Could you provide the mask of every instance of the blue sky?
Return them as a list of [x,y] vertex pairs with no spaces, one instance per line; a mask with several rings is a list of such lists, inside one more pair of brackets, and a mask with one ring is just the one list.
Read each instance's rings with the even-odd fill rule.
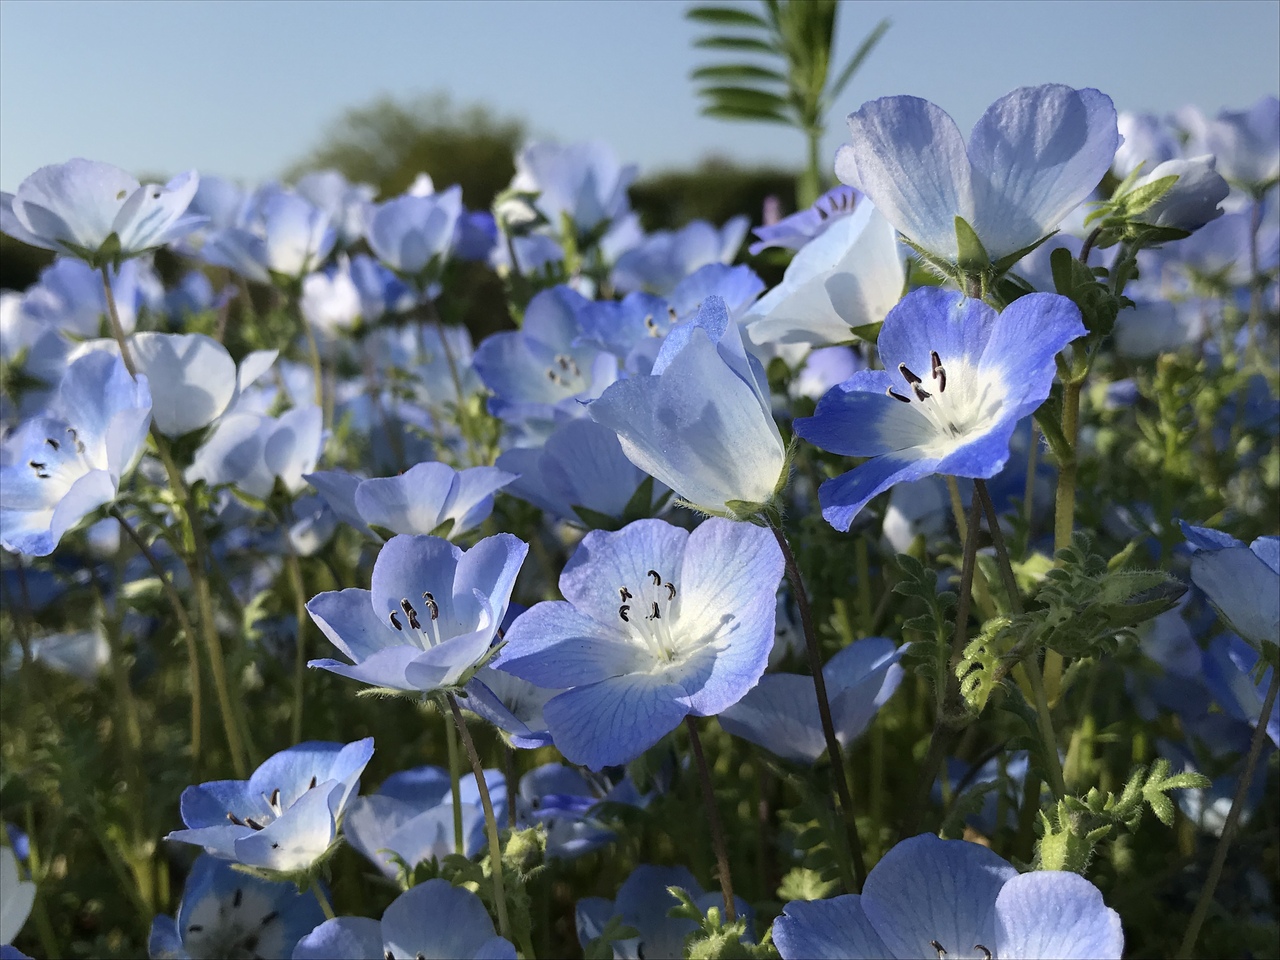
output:
[[[399,97],[447,90],[458,103],[480,102],[526,121],[533,134],[565,140],[602,138],[645,171],[690,164],[713,151],[744,161],[801,162],[800,135],[772,125],[732,124],[701,117],[688,72],[710,58],[690,45],[700,28],[683,21],[684,0],[631,2],[533,0],[469,2],[295,2],[291,0],[173,3],[0,0],[0,187],[10,191],[37,166],[79,156],[111,162],[136,172],[169,173],[190,168],[251,181],[273,176],[320,141],[326,127],[343,109],[388,93]],[[942,2],[873,0],[844,4],[840,18],[840,51],[845,56],[880,17],[889,16],[894,25],[830,116],[827,149],[832,154],[845,135],[842,117],[868,99],[905,92],[943,105],[966,130],[993,99],[1018,86],[1049,81],[1096,87],[1111,95],[1119,108],[1166,113],[1187,102],[1215,113],[1221,107],[1241,108],[1280,88],[1280,2],[1084,2]]]

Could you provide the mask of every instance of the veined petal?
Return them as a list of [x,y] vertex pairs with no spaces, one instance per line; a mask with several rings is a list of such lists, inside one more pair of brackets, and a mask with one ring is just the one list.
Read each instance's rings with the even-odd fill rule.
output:
[[1124,939],[1119,914],[1105,905],[1101,892],[1088,880],[1074,873],[1055,871],[1036,871],[1011,878],[1000,890],[996,900],[997,941],[991,949],[998,957],[1059,958],[1063,960],[1119,960],[1123,953]]
[[147,376],[153,400],[153,412],[156,428],[167,437],[177,437],[210,424],[226,410],[236,390],[236,367],[225,347],[210,337],[200,334],[170,334],[143,332],[130,337],[130,349],[138,369]]
[[[618,591],[624,586],[634,594],[640,585],[648,580],[651,569],[668,579],[681,569],[690,533],[656,518],[636,522],[617,532],[597,530],[589,532],[566,564],[559,580],[560,593],[579,611],[608,628],[619,623],[619,607],[624,601]],[[596,636],[604,632],[597,627]]]
[[394,477],[369,479],[361,482],[355,492],[355,506],[365,523],[384,527],[397,534],[420,535],[430,534],[441,524],[444,508],[458,473],[440,461],[417,464],[404,473]]
[[324,634],[335,646],[354,662],[359,663],[381,650],[402,645],[404,641],[388,622],[380,619],[373,609],[370,591],[356,588],[348,588],[341,591],[323,592],[306,603],[308,612]]
[[922,287],[905,296],[888,314],[878,337],[877,346],[882,365],[896,378],[895,390],[909,396],[907,381],[898,374],[900,363],[924,380],[926,389],[932,389],[932,352],[937,352],[944,368],[954,375],[960,367],[977,368],[994,331],[1003,323],[1003,316],[979,299],[967,297],[959,291],[938,287]]
[[629,762],[677,726],[687,714],[684,689],[660,676],[635,673],[572,689],[550,700],[544,708],[544,715],[556,746],[567,759],[595,770]]
[[371,580],[372,605],[376,614],[389,623],[392,613],[404,624],[406,617],[400,601],[405,600],[426,615],[424,592],[431,592],[438,614],[435,625],[441,636],[451,636],[470,631],[476,626],[471,622],[463,622],[462,613],[455,608],[457,593],[455,586],[456,571],[462,555],[461,549],[438,537],[400,535],[392,538],[384,545],[375,562]]
[[790,674],[770,674],[762,677],[757,685],[736,703],[718,715],[719,724],[727,732],[756,744],[784,759],[811,765],[827,750],[812,677]]
[[292,955],[293,960],[331,960],[336,957],[355,958],[376,958],[382,955],[383,945],[380,921],[361,917],[342,917],[326,920],[298,942]]
[[993,325],[977,366],[976,376],[983,379],[999,378],[1004,385],[1005,405],[1013,409],[1006,415],[1019,419],[1031,411],[1047,398],[1054,378],[1056,354],[1075,339],[1086,334],[1079,308],[1067,298],[1056,294],[1033,293],[1016,300],[1005,309]]
[[914,480],[937,472],[938,461],[931,459],[907,459],[903,456],[913,451],[909,451],[877,457],[838,477],[825,481],[819,489],[819,499],[824,517],[836,530],[847,531],[858,512],[873,498],[898,483]]
[[321,669],[371,685],[406,691],[418,691],[419,687],[408,679],[406,673],[408,667],[423,651],[415,646],[403,645],[380,650],[361,661],[353,665],[330,659],[308,660],[308,667]]
[[[559,689],[577,685],[594,683],[633,672],[651,669],[654,661],[637,645],[633,645],[621,630],[601,624],[580,612],[572,604],[560,601],[538,603],[518,617],[506,632],[505,644],[494,663],[495,667],[538,686]],[[617,619],[617,605],[610,611]]]
[[773,929],[774,941],[783,960],[873,960],[894,955],[868,920],[859,895],[845,895],[819,901],[795,901],[786,905],[783,915],[776,920]]
[[904,403],[888,395],[887,390],[892,389],[900,395],[908,395],[900,379],[884,370],[856,372],[852,377],[828,391],[819,401],[814,416],[798,418],[793,422],[796,434],[821,449],[846,456],[879,456],[915,446],[931,431],[927,422],[912,402]]
[[325,782],[310,790],[275,820],[260,830],[238,839],[235,844],[236,857],[242,864],[285,872],[308,870],[336,837],[335,806],[342,793],[335,782]]

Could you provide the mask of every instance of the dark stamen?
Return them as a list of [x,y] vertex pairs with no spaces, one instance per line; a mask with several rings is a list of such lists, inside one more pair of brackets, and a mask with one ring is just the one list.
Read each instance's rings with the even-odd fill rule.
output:
[[975,944],[974,948],[982,952],[984,956],[984,960],[992,960],[992,952],[982,944]]
[[923,380],[907,367],[905,363],[899,363],[898,368],[900,373],[909,384],[919,384]]
[[262,830],[264,826],[251,818],[246,817],[243,824],[255,830]]
[[47,471],[47,464],[32,460],[29,461],[29,465],[35,472],[38,478],[44,479],[49,477],[50,475]]
[[438,605],[432,596],[428,592],[426,595],[426,601],[430,619],[433,621],[437,620],[439,616],[439,609]]
[[59,450],[60,446],[57,441],[51,438],[47,438],[46,442],[55,452]]
[[657,602],[653,600],[650,615],[645,619],[660,619],[659,607]]
[[272,793],[269,802],[270,806],[274,809],[278,809],[280,792],[279,788],[277,786]]
[[938,381],[938,386],[939,392],[944,392],[946,385],[946,373],[938,353],[935,351],[931,351],[932,377]]
[[673,323],[677,321],[678,315],[674,308],[668,306],[668,312],[669,318]]
[[239,826],[243,826],[247,825],[242,820],[232,812],[228,812],[226,815],[228,820],[233,824]]
[[239,908],[241,904],[243,896],[243,892],[242,888],[235,888],[233,899],[233,908]]
[[627,587],[624,586],[619,588],[620,599],[625,602],[627,600],[632,599],[633,596]]
[[676,586],[672,583],[669,582],[664,584],[668,592],[668,599],[673,600],[676,595]]
[[390,611],[388,616],[391,624],[397,631],[402,631],[403,627],[399,621],[394,611]]
[[898,394],[891,388],[886,388],[886,395],[902,402],[907,403],[911,402],[908,397]]
[[314,774],[310,780],[309,784],[308,789],[313,789],[317,784],[317,778]]
[[400,601],[402,609],[408,618],[409,624],[412,629],[419,629],[421,625],[418,619],[415,608],[411,605],[407,599],[403,598]]
[[919,383],[913,383],[912,387],[917,397],[923,401],[924,400],[930,398],[932,394],[924,390]]
[[647,571],[647,575],[653,578],[654,584],[655,586],[659,586],[663,582],[660,574],[655,570],[651,569]]
[[626,604],[622,604],[619,609],[619,617],[624,622],[629,622],[628,612],[630,607]]
[[396,960],[391,950],[386,950],[384,954],[384,960]]
[[188,933],[201,933],[204,929],[203,925],[195,924],[191,924],[188,928]]
[[947,952],[937,940],[930,940],[929,945],[934,948],[939,959],[945,956]]
[[264,916],[260,924],[261,927],[264,927],[276,920],[279,916],[279,911],[273,911]]
[[644,323],[647,330],[650,336],[659,336],[659,330],[652,314],[646,316]]

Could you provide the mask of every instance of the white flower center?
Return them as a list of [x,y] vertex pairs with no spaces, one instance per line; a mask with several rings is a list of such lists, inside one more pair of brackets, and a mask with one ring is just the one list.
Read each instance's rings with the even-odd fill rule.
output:
[[666,666],[682,658],[683,653],[681,640],[674,629],[679,610],[677,587],[656,570],[650,568],[643,583],[635,586],[623,585],[619,587],[619,618],[627,627],[632,640],[639,646],[652,655],[657,666]]
[[229,898],[207,897],[196,906],[183,933],[184,945],[191,958],[228,958],[232,960],[248,960],[277,954],[280,946],[276,941],[280,936],[279,912],[262,893],[252,888],[237,887]]
[[51,501],[57,501],[82,477],[95,468],[87,457],[84,443],[79,440],[75,428],[68,425],[63,432],[51,428],[42,451],[31,456],[27,465],[42,482],[43,493]]
[[401,632],[407,632],[420,648],[427,650],[440,644],[442,640],[438,625],[439,607],[431,591],[423,591],[422,596],[422,612],[407,598],[402,598],[400,602],[401,612],[392,611],[388,618],[392,627]]
[[[990,430],[999,419],[1007,391],[1002,380],[988,374],[981,375],[961,357],[944,363],[937,351],[930,351],[931,368],[923,377],[900,362],[898,369],[904,385],[901,389],[892,387],[887,390],[888,395],[910,406],[920,417],[914,418],[915,430],[895,416],[884,425],[893,432],[892,442],[901,446],[918,448],[927,458],[941,458]],[[901,436],[905,425],[909,436]]]

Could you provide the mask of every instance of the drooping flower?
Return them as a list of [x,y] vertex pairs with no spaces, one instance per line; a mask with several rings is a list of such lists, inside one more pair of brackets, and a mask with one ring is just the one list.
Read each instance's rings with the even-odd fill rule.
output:
[[158,916],[153,921],[147,950],[152,960],[216,960],[236,956],[289,957],[298,941],[324,920],[323,912],[314,896],[301,894],[293,884],[268,881],[235,869],[229,862],[207,855],[198,857],[187,878],[176,917]]
[[359,778],[374,751],[372,737],[348,744],[313,741],[296,745],[269,757],[246,781],[224,780],[189,787],[182,793],[180,810],[187,829],[170,832],[166,839],[202,846],[212,856],[251,867],[286,874],[307,872],[326,855],[337,836],[339,822],[350,799],[358,792]]
[[95,350],[69,364],[49,414],[23,423],[0,444],[0,546],[17,553],[44,556],[52,552],[64,533],[95,509],[115,499],[122,477],[141,456],[151,417],[151,397],[145,376],[131,377],[118,357]]
[[[782,673],[765,675],[740,701],[718,715],[719,724],[729,733],[760,745],[776,755],[795,762],[813,764],[827,749],[812,677]],[[837,740],[845,749],[866,730],[877,712],[896,690],[904,672],[898,663],[903,650],[884,637],[869,637],[855,642],[831,658],[823,668]]]
[[21,182],[15,194],[0,193],[0,230],[26,243],[85,260],[95,268],[138,255],[185,236],[204,222],[202,217],[185,215],[200,181],[195,171],[184,173],[163,186],[152,184],[143,185],[125,171],[105,163],[76,159],[41,168]]
[[[1270,682],[1272,667],[1266,666],[1258,679],[1254,680],[1258,657],[1258,651],[1233,634],[1224,634],[1214,639],[1203,653],[1202,680],[1226,714],[1255,728],[1261,723],[1275,746],[1280,747],[1280,701],[1274,703],[1269,717],[1262,717],[1262,708]],[[1246,750],[1242,744],[1236,755],[1242,757]]]
[[1096,90],[1050,84],[1020,88],[994,102],[974,127],[967,146],[953,119],[936,105],[917,97],[895,96],[869,102],[847,117],[853,139],[836,154],[836,174],[842,182],[861,189],[896,229],[928,253],[954,264],[960,256],[955,219],[960,216],[971,226],[991,260],[996,261],[1027,248],[1054,231],[1066,216],[1091,194],[1109,168],[1120,142],[1112,99]]
[[1182,522],[1183,534],[1196,551],[1192,559],[1191,578],[1233,630],[1258,650],[1263,650],[1265,645],[1280,646],[1280,539],[1274,536],[1260,537],[1247,545],[1226,534],[1207,528],[1194,526]]
[[761,527],[712,518],[690,533],[659,520],[640,520],[615,533],[593,530],[584,539],[559,578],[560,591],[567,600],[538,603],[514,622],[494,666],[542,687],[569,688],[547,702],[542,711],[557,748],[570,760],[596,770],[632,760],[686,718],[718,714],[739,700],[762,676],[774,635],[775,593],[782,574],[782,555],[770,533]]
[[384,545],[374,565],[371,590],[351,589],[321,593],[307,604],[308,611],[327,638],[354,662],[349,664],[327,658],[308,664],[366,683],[397,690],[419,692],[450,688],[465,682],[486,657],[507,608],[515,579],[529,546],[505,532],[482,540],[467,551],[432,536],[395,536]]
[[786,450],[773,417],[767,379],[759,363],[745,353],[738,327],[729,317],[723,299],[709,295],[694,320],[675,326],[667,335],[649,376],[635,376],[612,384],[588,409],[593,419],[615,431],[628,458],[699,510],[722,515],[757,510],[772,500],[786,479]]
[[355,917],[342,917],[326,921],[301,940],[293,954],[294,960],[330,960],[336,956],[361,960],[415,960],[516,960],[516,951],[511,943],[495,934],[493,922],[479,897],[465,888],[452,886],[448,880],[436,878],[417,885],[402,894],[387,907],[380,921]]
[[1057,958],[1061,960],[1119,958],[1124,946],[1119,914],[1107,907],[1098,888],[1075,872],[1039,871],[1018,875],[1017,870],[985,846],[964,841],[947,841],[926,833],[900,842],[869,872],[861,895],[846,895],[827,900],[789,902],[773,927],[774,941],[784,960],[854,960],[858,958],[979,957]]
[[887,316],[878,338],[879,357],[885,369],[860,371],[822,398],[813,417],[796,419],[796,433],[819,448],[843,455],[874,458],[839,477],[824,482],[818,493],[824,516],[836,529],[847,530],[855,515],[873,497],[896,484],[934,474],[981,478],[996,476],[1009,458],[1010,440],[1020,419],[1034,411],[1048,396],[1054,378],[1056,353],[1085,331],[1078,308],[1066,298],[1052,294],[1031,294],[1014,301],[1002,314],[978,300],[942,288],[921,288],[906,296]]

